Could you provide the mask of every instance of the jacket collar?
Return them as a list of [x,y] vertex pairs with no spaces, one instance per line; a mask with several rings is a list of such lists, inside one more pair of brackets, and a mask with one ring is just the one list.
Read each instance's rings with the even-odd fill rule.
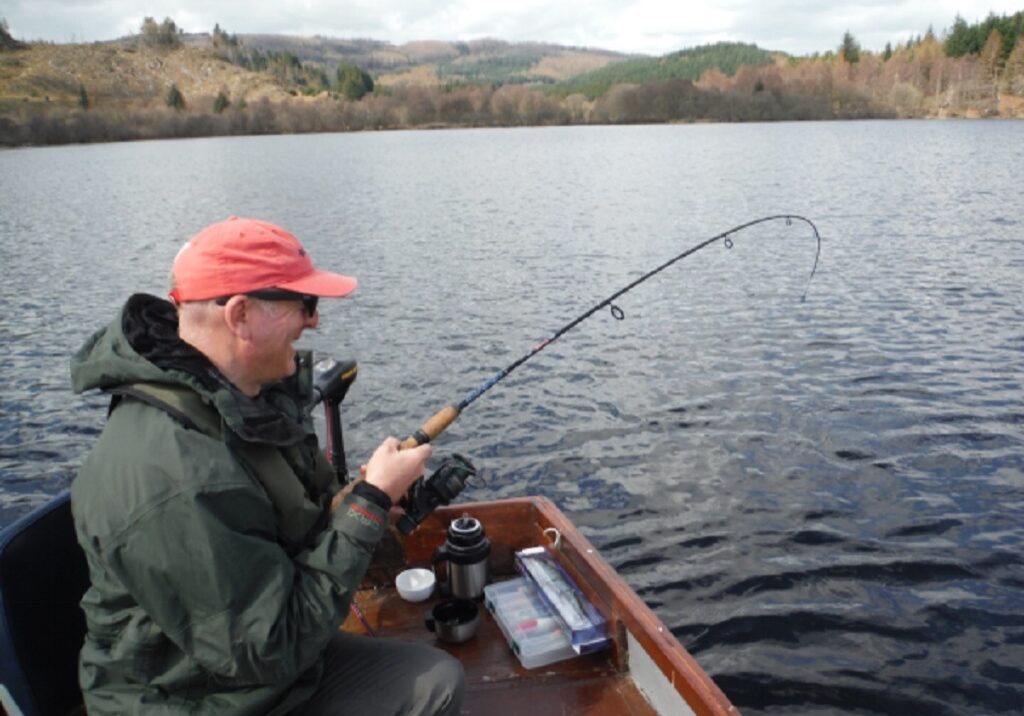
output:
[[[296,376],[268,387],[255,398],[240,392],[200,351],[178,337],[178,313],[168,301],[144,294],[136,294],[129,299],[122,313],[121,328],[129,344],[141,357],[161,370],[171,382],[188,386],[215,408],[231,431],[243,441],[265,443],[281,446],[295,444],[311,432],[304,424],[303,406],[310,396],[304,395],[304,386],[310,382],[304,374],[305,370],[297,371]],[[298,356],[299,367],[304,369],[311,363],[308,352]]]

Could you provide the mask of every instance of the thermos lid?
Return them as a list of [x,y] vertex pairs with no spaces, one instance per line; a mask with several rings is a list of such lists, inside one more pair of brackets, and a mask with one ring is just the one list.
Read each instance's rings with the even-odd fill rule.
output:
[[456,538],[478,540],[484,533],[483,527],[479,520],[468,515],[464,515],[450,522],[449,529],[449,537]]
[[450,522],[444,549],[454,562],[463,563],[486,557],[490,551],[490,543],[485,534],[483,526],[479,520],[468,515],[464,515]]

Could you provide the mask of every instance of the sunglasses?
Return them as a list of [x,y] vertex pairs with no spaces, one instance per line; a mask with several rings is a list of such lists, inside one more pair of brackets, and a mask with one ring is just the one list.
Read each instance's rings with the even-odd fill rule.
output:
[[[250,297],[268,301],[301,301],[304,311],[310,318],[316,313],[319,299],[318,296],[298,293],[282,289],[263,289],[242,294]],[[232,296],[224,296],[215,299],[215,304],[224,306]]]

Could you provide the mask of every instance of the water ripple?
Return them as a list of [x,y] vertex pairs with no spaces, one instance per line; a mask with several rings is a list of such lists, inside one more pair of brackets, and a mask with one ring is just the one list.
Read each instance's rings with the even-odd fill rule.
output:
[[[457,451],[471,456],[488,478],[467,499],[544,494],[564,509],[746,714],[1023,713],[1024,605],[1024,334],[1020,282],[1024,253],[1019,195],[1020,121],[787,124],[405,132],[139,143],[0,152],[1,343],[5,351],[5,379],[0,385],[0,524],[6,524],[67,486],[105,421],[106,399],[70,395],[67,358],[135,290],[164,293],[167,267],[186,236],[228,214],[268,216],[296,232],[319,263],[360,277],[360,290],[347,300],[325,305],[319,330],[304,335],[303,346],[360,363],[360,374],[343,407],[350,466],[365,461],[384,434],[404,435],[615,289],[700,240],[743,220],[785,209],[808,214],[823,232],[822,264],[803,302],[813,242],[799,227],[765,225],[736,236],[732,251],[710,246],[620,298],[624,322],[600,312],[510,376],[464,414],[434,445],[438,456]],[[29,239],[44,251],[18,251]]]

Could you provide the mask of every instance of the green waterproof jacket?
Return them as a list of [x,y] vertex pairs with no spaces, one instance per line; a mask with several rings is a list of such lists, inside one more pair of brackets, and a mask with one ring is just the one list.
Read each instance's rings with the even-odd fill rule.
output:
[[[177,339],[175,310],[161,299],[139,295],[131,297],[118,319],[94,335],[72,359],[72,382],[76,392],[98,388],[115,395],[107,425],[72,485],[72,505],[78,537],[88,559],[91,585],[82,600],[88,631],[80,656],[80,678],[89,714],[284,714],[305,701],[316,687],[322,670],[321,654],[333,631],[342,624],[353,594],[386,527],[386,508],[354,493],[332,515],[328,505],[338,487],[302,409],[310,381],[292,380],[250,399],[233,388],[198,352]],[[309,355],[300,355],[299,378],[308,376]]]

